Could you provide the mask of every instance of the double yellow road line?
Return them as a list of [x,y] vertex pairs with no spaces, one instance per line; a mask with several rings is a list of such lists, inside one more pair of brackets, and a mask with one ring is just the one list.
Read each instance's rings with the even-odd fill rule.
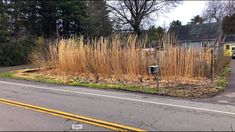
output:
[[57,110],[45,108],[43,107],[32,105],[19,102],[14,101],[1,98],[0,99],[0,103],[6,104],[9,105],[14,106],[31,110],[43,113],[45,113],[60,117],[68,119],[85,123],[109,129],[116,131],[146,131],[138,128],[137,128],[126,126],[115,123],[105,121],[96,119],[83,116],[70,113]]

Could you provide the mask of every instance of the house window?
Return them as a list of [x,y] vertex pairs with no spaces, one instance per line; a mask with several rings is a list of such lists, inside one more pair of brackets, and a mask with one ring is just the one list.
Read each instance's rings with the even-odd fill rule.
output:
[[229,50],[230,49],[230,45],[226,45],[226,50]]
[[201,45],[202,48],[206,48],[207,46],[207,42],[202,42]]

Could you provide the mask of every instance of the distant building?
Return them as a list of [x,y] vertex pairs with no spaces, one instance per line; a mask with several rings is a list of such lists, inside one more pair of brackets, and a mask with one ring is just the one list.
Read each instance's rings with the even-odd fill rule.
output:
[[224,46],[225,54],[227,56],[231,56],[233,51],[235,50],[235,34],[228,34],[230,35],[225,35],[223,42]]
[[211,47],[217,38],[218,37],[222,37],[222,27],[221,23],[207,23],[205,24],[195,24],[185,25],[174,27],[174,31],[178,41],[178,43],[180,46],[193,47]]
[[228,34],[230,35],[225,35],[224,40],[223,39],[224,44],[234,44],[235,46],[235,34]]

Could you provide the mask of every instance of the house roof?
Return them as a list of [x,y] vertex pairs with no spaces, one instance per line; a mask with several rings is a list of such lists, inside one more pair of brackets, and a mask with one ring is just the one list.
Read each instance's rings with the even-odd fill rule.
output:
[[224,42],[235,42],[235,34],[229,34],[231,35],[226,35],[224,39]]
[[175,27],[174,31],[176,35],[178,40],[181,41],[194,41],[211,40],[215,40],[217,36],[221,34],[222,32],[222,27],[220,23],[208,23],[204,24],[195,24],[179,26]]

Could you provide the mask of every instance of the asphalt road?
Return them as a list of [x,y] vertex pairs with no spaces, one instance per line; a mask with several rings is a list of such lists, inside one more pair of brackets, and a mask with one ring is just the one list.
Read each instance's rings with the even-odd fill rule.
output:
[[15,70],[17,70],[29,68],[33,68],[36,66],[30,65],[21,65],[19,66],[4,67],[0,67],[0,72],[5,72]]
[[[211,131],[215,130],[230,131],[235,129],[235,105],[231,104],[216,103],[206,100],[191,100],[160,96],[122,92],[102,90],[87,88],[67,86],[57,85],[53,85],[27,81],[10,79],[0,79],[0,98],[8,99],[25,103],[63,111],[111,122],[114,122],[120,124],[139,128],[147,130],[164,131],[173,130],[193,130],[197,131],[202,130]],[[85,130],[89,131],[94,130],[108,130],[101,127],[90,125],[80,122],[73,121],[47,114],[16,107],[0,103],[0,130],[23,130],[27,131],[36,130],[58,130],[65,131],[72,130],[72,124],[80,124],[84,126],[81,130]],[[234,76],[234,69],[232,74]]]
[[[0,131],[49,131],[47,130],[54,131],[70,131],[74,130],[85,131],[90,131],[95,130],[102,131],[106,130],[106,129],[86,124],[75,121],[72,121],[67,119],[61,118],[46,114],[35,112],[32,111],[19,108],[10,106],[8,105],[0,104]],[[82,129],[74,129],[73,130],[72,125],[78,125],[76,124],[82,125]]]

